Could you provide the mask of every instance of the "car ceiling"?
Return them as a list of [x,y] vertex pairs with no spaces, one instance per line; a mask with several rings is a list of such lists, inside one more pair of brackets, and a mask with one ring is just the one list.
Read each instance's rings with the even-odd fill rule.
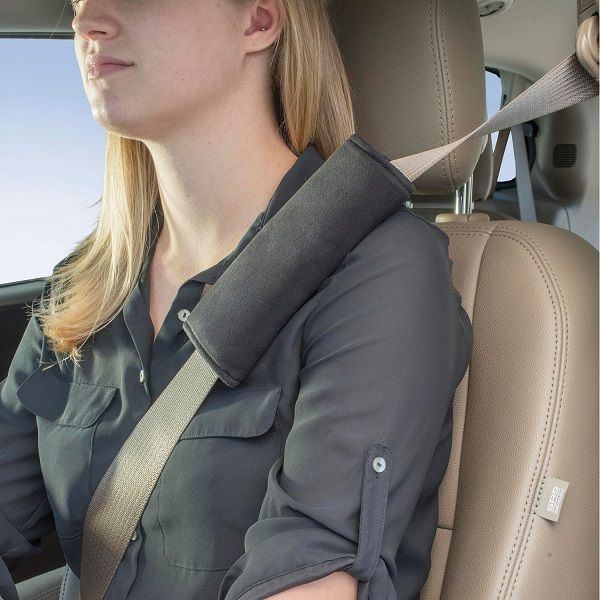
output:
[[[573,0],[515,0],[505,11],[481,18],[486,65],[519,73],[532,80],[536,80],[561,60],[574,52],[577,26],[577,2]],[[1,0],[0,5],[0,37],[73,38],[73,31],[71,27],[72,13],[68,0]],[[425,4],[434,0],[417,0]]]

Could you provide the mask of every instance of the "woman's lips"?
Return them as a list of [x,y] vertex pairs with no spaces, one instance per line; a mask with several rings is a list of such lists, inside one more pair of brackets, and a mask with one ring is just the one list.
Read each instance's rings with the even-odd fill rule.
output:
[[88,80],[97,78],[104,77],[109,74],[128,68],[134,65],[129,65],[106,63],[102,63],[95,66],[89,68],[87,76]]

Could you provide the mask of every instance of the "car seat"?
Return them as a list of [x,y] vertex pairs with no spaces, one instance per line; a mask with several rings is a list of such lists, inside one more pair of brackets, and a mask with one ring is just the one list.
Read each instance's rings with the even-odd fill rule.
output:
[[[472,362],[455,394],[453,446],[449,465],[439,493],[439,517],[428,579],[421,590],[421,600],[512,599],[542,600],[598,597],[598,252],[589,242],[569,231],[548,224],[496,217],[492,214],[467,210],[459,214],[438,209],[436,224],[448,234],[454,284],[473,323],[474,343]],[[449,143],[472,131],[486,119],[483,43],[476,0],[330,0],[329,9],[350,79],[355,102],[357,133],[392,160]],[[473,172],[486,137],[470,139],[413,182],[417,188],[413,198],[423,204],[462,188]],[[547,513],[557,495],[562,496],[561,512],[550,519]]]

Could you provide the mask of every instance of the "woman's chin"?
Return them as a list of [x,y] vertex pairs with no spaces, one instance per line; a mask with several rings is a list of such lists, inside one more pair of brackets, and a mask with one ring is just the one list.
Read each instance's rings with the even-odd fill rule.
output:
[[108,111],[104,109],[100,111],[92,110],[92,117],[97,124],[108,132],[116,134],[126,138],[139,139],[145,134],[147,134],[147,128],[137,119],[117,111]]

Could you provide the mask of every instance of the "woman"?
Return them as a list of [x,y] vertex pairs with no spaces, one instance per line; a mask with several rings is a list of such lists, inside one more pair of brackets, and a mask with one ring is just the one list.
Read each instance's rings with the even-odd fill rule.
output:
[[[34,553],[36,540],[56,527],[70,572],[80,575],[83,522],[92,494],[126,437],[195,349],[182,326],[190,310],[273,215],[354,131],[348,82],[322,0],[144,0],[86,0],[75,4],[75,49],[94,118],[107,131],[106,174],[102,206],[96,229],[56,266],[35,308],[0,392],[0,549],[5,560]],[[246,379],[234,389],[218,381],[171,454],[105,598],[333,600],[417,598],[427,575],[437,520],[437,491],[447,467],[452,437],[452,398],[468,366],[472,347],[471,324],[452,283],[447,234],[403,207],[368,234],[292,317]],[[111,55],[129,66],[96,69],[95,54]],[[6,571],[0,589],[6,600],[17,597]]]

